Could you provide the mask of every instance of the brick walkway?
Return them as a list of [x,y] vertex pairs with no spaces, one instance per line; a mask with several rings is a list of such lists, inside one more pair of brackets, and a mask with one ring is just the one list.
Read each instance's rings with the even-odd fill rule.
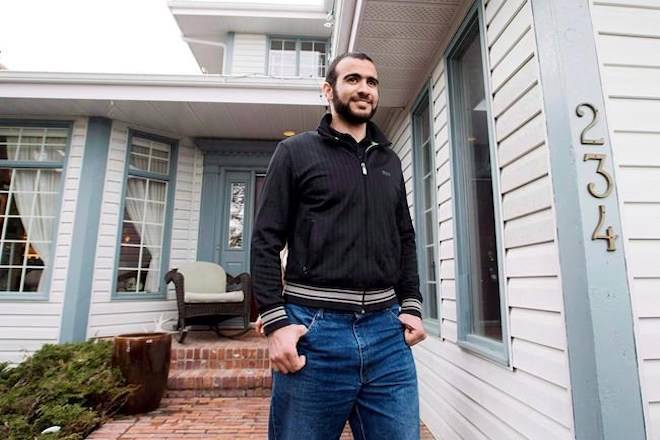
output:
[[[266,439],[269,399],[264,397],[220,398],[194,397],[190,398],[175,397],[163,399],[159,409],[146,415],[117,418],[103,426],[87,438],[91,440],[137,440],[146,439],[227,440]],[[435,439],[423,424],[421,440],[431,440]],[[348,426],[340,440],[352,440]]]

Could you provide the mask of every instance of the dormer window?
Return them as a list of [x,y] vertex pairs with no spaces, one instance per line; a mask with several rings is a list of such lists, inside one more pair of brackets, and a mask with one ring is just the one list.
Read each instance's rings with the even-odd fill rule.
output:
[[308,39],[296,39],[270,38],[270,44],[268,66],[269,75],[276,76],[324,77],[327,58],[327,41]]

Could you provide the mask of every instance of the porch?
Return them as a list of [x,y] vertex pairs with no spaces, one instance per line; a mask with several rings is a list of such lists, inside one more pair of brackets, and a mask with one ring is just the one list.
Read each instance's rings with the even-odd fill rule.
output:
[[[183,345],[173,340],[168,391],[159,408],[151,413],[134,416],[121,416],[104,425],[87,438],[91,440],[128,440],[150,438],[223,439],[263,439],[267,437],[268,417],[270,398],[271,372],[266,339],[252,331],[237,338],[220,338],[212,332],[192,332]],[[434,440],[433,436],[422,422],[421,440]],[[348,423],[340,440],[353,439]]]

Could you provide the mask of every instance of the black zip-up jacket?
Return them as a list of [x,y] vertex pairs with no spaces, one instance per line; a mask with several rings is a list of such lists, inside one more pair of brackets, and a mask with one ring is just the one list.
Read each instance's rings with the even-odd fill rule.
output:
[[[367,138],[358,144],[350,135],[337,132],[330,127],[331,115],[326,114],[316,132],[310,131],[286,139],[279,143],[270,162],[262,191],[251,241],[251,269],[253,289],[267,334],[290,323],[283,306],[285,302],[350,311],[364,312],[383,308],[399,302],[402,312],[422,317],[414,231],[409,211],[400,159],[389,147],[390,143],[374,124],[368,123]],[[284,290],[282,286],[280,252],[287,243],[288,252]]]

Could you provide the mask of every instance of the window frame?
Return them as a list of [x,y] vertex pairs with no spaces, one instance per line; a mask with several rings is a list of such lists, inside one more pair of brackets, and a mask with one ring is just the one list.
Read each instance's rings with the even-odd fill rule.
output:
[[[0,167],[4,168],[23,169],[61,169],[61,179],[59,189],[60,196],[57,201],[53,233],[50,251],[55,261],[58,241],[63,196],[73,133],[73,121],[67,120],[60,121],[56,120],[8,119],[0,119],[0,127],[58,128],[67,129],[67,140],[64,147],[65,155],[61,162],[47,161],[49,162],[1,160]],[[28,292],[0,291],[0,301],[19,302],[48,301],[50,297],[50,291],[54,269],[54,260],[43,272],[44,290],[39,292]]]
[[[505,271],[505,258],[503,236],[502,196],[500,191],[498,159],[494,120],[492,114],[492,96],[489,77],[490,69],[486,37],[483,0],[476,0],[452,39],[444,54],[444,61],[446,66],[449,119],[448,123],[453,196],[452,200],[454,235],[456,297],[457,305],[457,345],[475,354],[496,362],[510,368],[510,338]],[[465,125],[460,111],[452,110],[460,108],[453,77],[456,67],[453,58],[463,49],[467,39],[476,26],[480,43],[489,144],[493,202],[495,238],[498,258],[498,276],[502,338],[501,342],[473,333],[473,319],[468,277],[469,269],[469,258],[465,249],[470,246],[468,233],[465,226],[466,210],[466,190],[462,178],[463,158],[457,154],[457,148],[464,148],[458,138],[455,127],[461,128]]]
[[433,224],[438,226],[437,199],[437,180],[435,158],[435,141],[434,136],[432,90],[429,79],[418,95],[410,110],[412,139],[413,175],[415,222],[418,268],[420,279],[420,288],[423,299],[424,327],[432,334],[441,336],[441,290],[440,281],[438,235],[437,230],[433,232],[434,263],[436,283],[436,306],[437,320],[428,316],[430,304],[426,288],[426,284],[428,279],[426,253],[427,233],[424,215],[424,189],[423,162],[424,156],[421,150],[421,142],[419,128],[414,121],[423,111],[422,106],[426,105],[428,109],[429,139],[429,146],[432,151],[431,158],[431,176],[434,190],[430,195],[431,199]]
[[[300,58],[302,42],[323,43],[325,46],[325,60],[324,69],[326,71],[329,64],[330,54],[330,42],[328,39],[311,37],[296,36],[268,35],[266,47],[266,58],[265,69],[266,75],[270,77],[295,78],[301,77],[300,74]],[[295,41],[296,47],[296,74],[291,76],[283,75],[273,75],[270,70],[271,66],[270,56],[271,50],[271,44],[273,40],[282,40]],[[317,76],[309,77],[305,76],[304,78],[324,78]]]
[[[168,291],[164,278],[169,266],[172,237],[172,230],[176,185],[177,168],[179,144],[177,140],[158,135],[137,130],[129,129],[127,145],[125,156],[125,162],[122,193],[118,221],[113,274],[111,300],[126,300],[130,301],[155,300],[166,300]],[[144,292],[130,293],[117,291],[117,278],[119,270],[124,214],[128,184],[127,184],[129,176],[160,180],[166,180],[168,184],[166,198],[165,217],[163,227],[163,240],[161,250],[161,264],[159,278],[159,288],[157,292]],[[144,171],[130,171],[130,156],[134,137],[168,144],[171,148],[168,179],[163,179],[163,175]]]

